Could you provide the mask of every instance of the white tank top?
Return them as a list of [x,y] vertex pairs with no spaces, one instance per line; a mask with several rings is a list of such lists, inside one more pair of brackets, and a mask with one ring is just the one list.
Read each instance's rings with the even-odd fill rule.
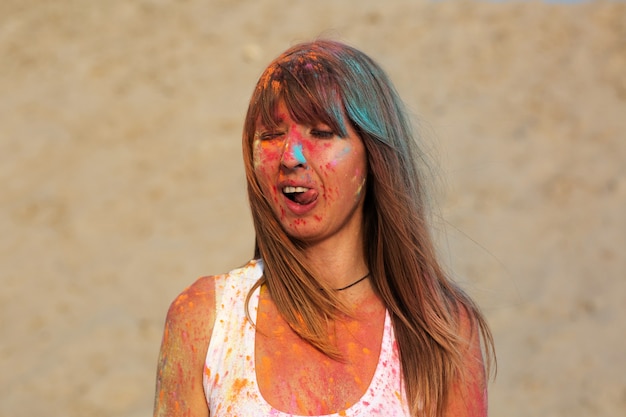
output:
[[[245,316],[245,299],[250,289],[263,273],[263,265],[261,260],[253,260],[246,265],[227,274],[216,277],[216,319],[207,353],[203,375],[203,385],[211,417],[237,416],[242,417],[272,416],[285,417],[294,415],[274,409],[262,396],[257,383],[255,367],[255,329]],[[410,415],[407,407],[401,378],[399,358],[391,320],[387,312],[385,320],[380,356],[373,378],[367,390],[358,402],[345,410],[323,417],[355,416],[369,416],[404,417]],[[259,296],[258,287],[250,299],[250,313],[252,320],[256,321]]]

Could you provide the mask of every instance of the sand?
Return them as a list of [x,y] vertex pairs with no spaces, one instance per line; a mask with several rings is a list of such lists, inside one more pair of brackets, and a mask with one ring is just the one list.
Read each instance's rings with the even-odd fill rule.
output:
[[564,5],[531,2],[375,1],[152,1],[2,0],[0,8],[0,416],[21,417],[40,415],[137,417],[151,414],[156,362],[164,317],[171,299],[198,276],[228,271],[251,258],[253,234],[246,198],[240,151],[240,133],[247,101],[258,75],[272,58],[293,43],[322,35],[354,44],[379,61],[395,81],[440,168],[437,183],[443,253],[457,279],[478,300],[493,328],[499,356],[499,374],[490,387],[490,408],[492,416],[626,416],[626,259],[621,253],[626,247],[626,3],[607,2]]

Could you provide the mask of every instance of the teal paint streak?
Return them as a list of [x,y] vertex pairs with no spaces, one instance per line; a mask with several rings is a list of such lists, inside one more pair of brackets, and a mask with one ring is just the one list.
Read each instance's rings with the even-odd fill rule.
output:
[[297,144],[293,146],[293,155],[296,160],[300,163],[304,163],[307,161],[306,160],[303,154],[303,148],[301,144]]

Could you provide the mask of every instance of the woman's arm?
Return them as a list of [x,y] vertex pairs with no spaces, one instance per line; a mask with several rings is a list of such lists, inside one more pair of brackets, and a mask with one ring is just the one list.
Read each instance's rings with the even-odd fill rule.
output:
[[472,325],[466,315],[462,313],[461,328],[461,334],[468,342],[466,346],[462,348],[462,353],[464,370],[464,374],[454,382],[449,398],[445,416],[448,417],[485,417],[488,415],[487,384],[484,362],[482,353],[479,333],[477,325]]
[[203,389],[202,382],[205,358],[215,318],[215,287],[212,277],[205,277],[200,279],[180,294],[172,303],[167,315],[158,364],[156,390],[154,405],[154,417],[171,417],[175,416],[196,417],[209,417],[209,412]]

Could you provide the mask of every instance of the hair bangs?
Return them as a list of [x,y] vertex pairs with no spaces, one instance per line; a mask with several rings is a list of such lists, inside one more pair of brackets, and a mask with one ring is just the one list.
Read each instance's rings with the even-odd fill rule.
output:
[[257,122],[268,128],[276,127],[281,121],[277,111],[279,103],[284,103],[289,112],[292,119],[299,124],[313,126],[322,123],[329,126],[339,137],[347,137],[345,108],[338,90],[338,84],[321,63],[299,59],[295,62],[291,61],[277,63],[267,70],[259,84],[258,97],[254,111],[257,115]]

